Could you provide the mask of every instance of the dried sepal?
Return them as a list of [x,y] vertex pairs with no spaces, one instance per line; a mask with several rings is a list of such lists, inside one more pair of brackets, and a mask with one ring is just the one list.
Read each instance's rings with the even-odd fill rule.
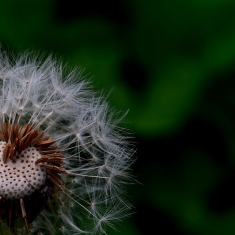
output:
[[60,173],[66,174],[67,172],[64,168],[56,166],[56,165],[49,164],[45,164],[41,163],[40,165],[41,167],[45,167],[47,169],[55,172]]

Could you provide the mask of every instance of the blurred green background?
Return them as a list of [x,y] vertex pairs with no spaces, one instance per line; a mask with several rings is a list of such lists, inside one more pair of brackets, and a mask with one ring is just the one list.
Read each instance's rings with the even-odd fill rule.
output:
[[132,202],[135,206],[135,213],[125,221],[117,225],[117,231],[108,230],[109,235],[125,234],[130,235],[156,234],[193,235],[216,234],[235,235],[235,85],[235,1],[231,0],[105,0],[74,1],[70,0],[1,0],[0,5],[0,43],[5,50],[17,52],[31,51],[52,53],[72,67],[77,66],[85,68],[84,75],[91,79],[96,89],[113,90],[109,98],[111,106],[123,110],[129,110],[125,125],[133,131],[137,148],[137,160],[134,166],[134,175],[142,184],[128,186],[128,193]]

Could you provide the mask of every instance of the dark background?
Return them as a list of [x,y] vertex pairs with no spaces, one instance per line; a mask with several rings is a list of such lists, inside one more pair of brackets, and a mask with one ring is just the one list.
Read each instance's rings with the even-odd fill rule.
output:
[[235,2],[230,0],[105,0],[72,1],[54,0],[1,0],[0,5],[0,43],[4,49],[18,53],[26,50],[30,51],[52,53],[72,68],[77,65],[85,69],[84,73],[93,83],[96,90],[113,90],[109,98],[111,106],[121,110],[129,110],[125,124],[134,133],[137,150],[137,160],[133,168],[133,173],[141,184],[128,185],[128,193],[132,202],[135,206],[135,214],[116,226],[118,231],[107,230],[109,235],[125,234],[130,235],[156,234],[193,235],[235,235],[235,227],[235,83]]

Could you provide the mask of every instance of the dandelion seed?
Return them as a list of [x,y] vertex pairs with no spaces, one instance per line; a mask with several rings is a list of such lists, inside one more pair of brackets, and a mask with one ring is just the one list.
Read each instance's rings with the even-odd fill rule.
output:
[[105,233],[105,226],[113,226],[112,221],[117,221],[126,216],[130,207],[123,196],[123,185],[130,178],[129,171],[132,160],[133,151],[129,143],[129,138],[124,129],[117,126],[123,118],[115,117],[114,111],[110,110],[105,99],[97,95],[89,89],[90,84],[82,79],[81,73],[73,72],[64,76],[62,67],[49,58],[40,63],[40,58],[27,54],[21,55],[11,62],[4,52],[0,52],[0,204],[0,221],[3,221],[13,234],[19,233],[56,234],[85,234]]

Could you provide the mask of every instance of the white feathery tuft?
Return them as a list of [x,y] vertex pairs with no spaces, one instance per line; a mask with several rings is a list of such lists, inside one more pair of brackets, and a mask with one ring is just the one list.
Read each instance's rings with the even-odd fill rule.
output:
[[20,125],[32,124],[37,127],[39,131],[45,131],[45,135],[56,141],[65,159],[63,166],[67,173],[63,175],[62,191],[53,192],[45,208],[33,222],[30,228],[31,232],[37,234],[87,234],[105,233],[105,226],[113,226],[112,222],[118,221],[129,213],[130,206],[127,202],[124,195],[124,184],[132,180],[130,173],[130,167],[133,161],[132,157],[134,152],[130,142],[130,136],[124,128],[118,127],[125,115],[120,115],[110,108],[104,95],[98,95],[90,89],[90,83],[84,80],[82,72],[74,71],[66,75],[63,66],[55,61],[50,57],[40,62],[42,58],[27,53],[19,56],[12,61],[8,58],[4,52],[0,52],[0,118],[1,122],[12,120]]

